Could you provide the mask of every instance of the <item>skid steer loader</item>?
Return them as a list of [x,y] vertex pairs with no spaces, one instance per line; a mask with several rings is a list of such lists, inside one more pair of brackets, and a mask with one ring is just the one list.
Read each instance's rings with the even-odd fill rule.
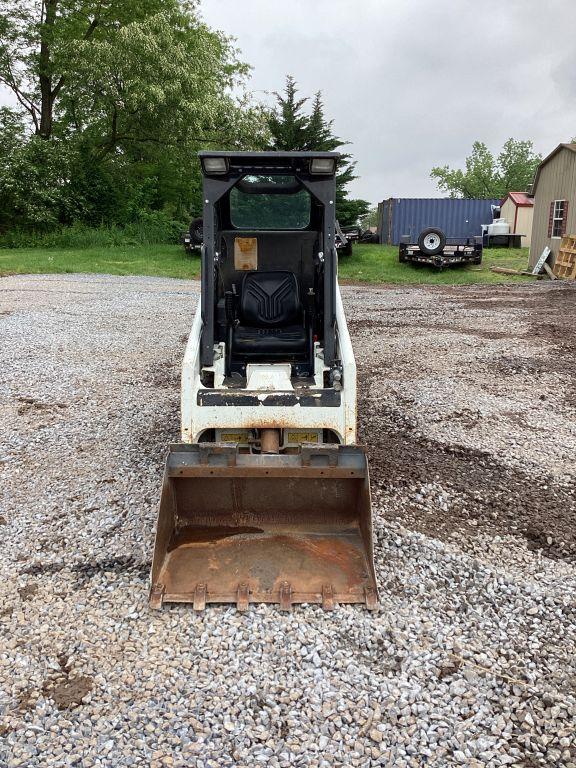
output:
[[377,605],[368,467],[364,451],[356,445],[356,368],[337,281],[337,256],[335,246],[335,178],[337,154],[301,152],[200,152],[204,200],[201,295],[183,360],[181,400],[181,443],[170,446],[163,483],[151,576],[150,606],[160,608],[164,602],[190,602],[199,611],[208,603],[235,603],[241,611],[256,602],[277,603],[285,611],[294,603],[319,603],[329,610],[337,603],[364,603],[369,609]]

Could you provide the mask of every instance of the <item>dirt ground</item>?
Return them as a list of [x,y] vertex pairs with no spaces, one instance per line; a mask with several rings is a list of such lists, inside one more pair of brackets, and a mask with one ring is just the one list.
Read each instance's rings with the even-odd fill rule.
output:
[[[572,286],[541,285],[491,288],[465,287],[422,289],[416,293],[426,297],[425,308],[410,306],[379,307],[374,295],[363,291],[361,301],[353,303],[349,324],[359,360],[359,400],[360,440],[367,446],[375,488],[390,493],[391,489],[406,489],[408,498],[389,505],[386,515],[424,532],[450,540],[458,530],[477,537],[501,533],[525,536],[530,549],[541,549],[545,557],[574,559],[576,555],[576,513],[573,457],[576,396],[576,292]],[[454,501],[440,517],[430,517],[409,491],[434,479]],[[437,409],[422,408],[422,399],[431,400]],[[373,343],[372,355],[365,347]],[[434,395],[422,392],[428,386]]]

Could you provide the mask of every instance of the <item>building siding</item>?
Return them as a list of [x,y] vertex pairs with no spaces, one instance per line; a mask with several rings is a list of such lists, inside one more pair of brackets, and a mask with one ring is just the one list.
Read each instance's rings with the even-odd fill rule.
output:
[[506,219],[509,223],[511,228],[510,232],[514,231],[514,224],[516,212],[516,206],[511,198],[507,198],[504,204],[501,208],[501,217]]
[[530,247],[533,218],[534,206],[517,206],[512,199],[508,197],[501,209],[501,217],[507,220],[510,225],[510,232],[517,233],[523,235],[521,243],[523,247]]
[[530,256],[530,266],[534,265],[547,245],[550,249],[555,260],[559,250],[561,239],[548,237],[550,204],[555,200],[563,199],[569,201],[566,228],[566,234],[576,234],[576,153],[566,148],[563,148],[541,168],[535,193],[535,199]]
[[409,236],[415,243],[422,230],[431,227],[437,227],[443,230],[447,238],[462,239],[481,235],[481,225],[492,222],[492,206],[499,206],[500,201],[495,199],[414,198],[410,199],[392,198],[382,202],[379,206],[378,230],[380,237],[380,242],[397,245],[403,236]]
[[534,206],[529,207],[519,206],[517,213],[516,233],[522,234],[522,239],[521,241],[522,247],[531,247],[531,239],[533,220]]

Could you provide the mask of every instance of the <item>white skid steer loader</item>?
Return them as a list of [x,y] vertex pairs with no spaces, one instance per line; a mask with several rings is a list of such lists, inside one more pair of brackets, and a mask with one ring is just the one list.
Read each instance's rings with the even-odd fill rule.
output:
[[242,610],[257,602],[277,603],[287,611],[293,603],[320,603],[328,610],[336,603],[362,603],[373,609],[378,602],[373,560],[372,527],[368,467],[364,451],[356,445],[356,368],[337,281],[337,256],[335,246],[335,190],[336,154],[303,152],[201,152],[204,202],[201,295],[184,358],[182,376],[181,443],[170,446],[162,491],[152,569],[150,603],[158,609],[166,602],[190,602],[199,611],[209,603],[234,603]]

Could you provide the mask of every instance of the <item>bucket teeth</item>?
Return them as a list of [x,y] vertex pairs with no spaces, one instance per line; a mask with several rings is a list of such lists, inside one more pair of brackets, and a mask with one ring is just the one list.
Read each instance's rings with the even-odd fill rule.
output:
[[204,611],[207,599],[207,589],[206,584],[198,584],[195,589],[194,593],[193,604],[193,609],[196,611]]
[[367,610],[374,610],[378,608],[378,600],[376,590],[372,587],[366,587],[364,592],[365,594],[365,602]]
[[151,588],[149,602],[151,608],[157,610],[162,608],[163,599],[165,591],[164,585],[160,583],[155,583]]
[[287,582],[283,582],[280,587],[279,598],[280,610],[285,611],[291,611],[292,605],[292,592],[291,585]]
[[238,586],[237,597],[237,609],[240,611],[244,611],[248,610],[249,604],[249,589],[247,583],[242,583]]
[[322,606],[325,611],[330,611],[334,609],[334,592],[333,588],[331,584],[324,584],[322,590]]

